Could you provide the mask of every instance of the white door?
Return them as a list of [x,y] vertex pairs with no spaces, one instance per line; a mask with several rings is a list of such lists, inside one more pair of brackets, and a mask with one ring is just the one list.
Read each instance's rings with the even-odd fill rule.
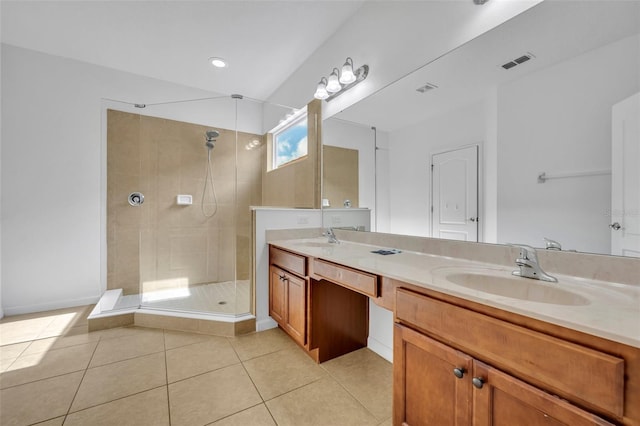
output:
[[468,241],[478,241],[478,145],[432,155],[432,234],[433,238],[439,238]]
[[613,106],[612,111],[612,202],[610,226],[611,230],[612,251],[613,255],[640,257],[640,93],[638,93]]

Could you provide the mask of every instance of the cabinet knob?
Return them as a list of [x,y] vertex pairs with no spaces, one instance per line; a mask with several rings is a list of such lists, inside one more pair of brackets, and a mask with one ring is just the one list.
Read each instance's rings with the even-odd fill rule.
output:
[[465,369],[463,368],[454,368],[453,371],[454,375],[458,378],[460,379],[463,378],[465,371]]
[[287,278],[286,277],[283,273],[283,275],[279,275],[279,279],[282,281],[283,281]]
[[472,383],[476,388],[480,389],[483,388],[484,383],[484,379],[479,377],[475,377],[472,379]]

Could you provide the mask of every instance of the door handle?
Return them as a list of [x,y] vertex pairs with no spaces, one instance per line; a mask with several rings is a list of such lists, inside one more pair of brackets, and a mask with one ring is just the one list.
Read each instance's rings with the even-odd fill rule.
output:
[[469,217],[469,221],[474,222],[478,221],[479,223],[479,218],[475,217],[471,217],[470,219]]

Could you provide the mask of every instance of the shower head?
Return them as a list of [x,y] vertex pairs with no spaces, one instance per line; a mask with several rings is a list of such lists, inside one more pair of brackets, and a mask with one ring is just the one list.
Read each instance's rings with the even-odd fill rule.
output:
[[206,131],[205,137],[206,141],[206,144],[205,144],[208,149],[213,149],[215,146],[216,137],[217,139],[219,136],[219,132],[215,130],[208,130],[210,131]]

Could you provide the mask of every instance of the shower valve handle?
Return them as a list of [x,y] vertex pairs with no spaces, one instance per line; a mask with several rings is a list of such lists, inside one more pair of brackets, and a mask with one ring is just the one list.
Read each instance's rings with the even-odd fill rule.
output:
[[140,206],[144,201],[144,196],[142,193],[138,192],[134,192],[128,195],[128,201],[131,206]]

